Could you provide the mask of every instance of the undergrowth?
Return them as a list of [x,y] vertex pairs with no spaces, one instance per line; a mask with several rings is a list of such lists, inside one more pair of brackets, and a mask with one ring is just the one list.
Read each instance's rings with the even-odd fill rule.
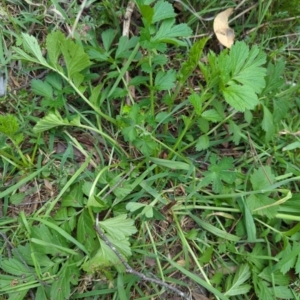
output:
[[[234,14],[238,16],[231,24],[236,33],[236,41],[230,49],[223,49],[212,35],[212,22],[209,17],[233,5],[232,1],[205,1],[177,2],[139,0],[127,7],[116,1],[82,1],[82,4],[47,1],[37,4],[29,2],[9,1],[3,7],[1,50],[2,80],[8,80],[9,86],[0,103],[0,169],[1,231],[0,290],[2,299],[174,299],[181,296],[187,299],[299,299],[300,248],[299,139],[299,83],[297,51],[299,47],[299,6],[295,0],[294,10],[279,1],[242,1]],[[131,29],[122,35],[122,26],[129,20]]]

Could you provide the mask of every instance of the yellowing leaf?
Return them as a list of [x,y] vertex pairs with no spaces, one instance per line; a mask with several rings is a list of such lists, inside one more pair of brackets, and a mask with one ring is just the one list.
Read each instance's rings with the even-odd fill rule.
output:
[[214,20],[213,28],[219,42],[223,45],[228,48],[232,48],[231,47],[234,41],[235,33],[234,35],[234,30],[229,27],[228,24],[228,18],[232,13],[234,8],[230,8],[218,14]]

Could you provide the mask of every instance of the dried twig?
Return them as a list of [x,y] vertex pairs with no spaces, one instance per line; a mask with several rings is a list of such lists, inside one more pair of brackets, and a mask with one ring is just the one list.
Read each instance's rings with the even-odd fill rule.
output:
[[107,245],[116,255],[124,266],[126,270],[127,273],[133,274],[137,276],[143,280],[146,281],[154,283],[164,287],[169,290],[170,290],[187,300],[191,300],[191,298],[184,293],[178,289],[156,278],[152,278],[145,275],[133,269],[125,260],[120,253],[108,239],[104,233],[100,228],[99,226],[95,225],[95,229],[98,234],[104,241]]
[[73,24],[72,28],[69,33],[69,37],[74,38],[74,34],[78,23],[81,16],[85,8],[87,1],[88,0],[83,0],[81,4],[80,9],[76,17],[74,24]]
[[[125,14],[123,23],[123,27],[122,36],[127,36],[129,39],[129,32],[131,20],[131,17],[135,6],[135,2],[133,1],[129,1],[127,6]],[[127,105],[131,105],[131,97],[134,97],[135,92],[134,87],[129,87],[128,90],[128,94],[126,98],[126,103]],[[127,87],[130,80],[130,75],[128,71],[126,71],[125,76]],[[124,63],[125,65],[125,60]]]

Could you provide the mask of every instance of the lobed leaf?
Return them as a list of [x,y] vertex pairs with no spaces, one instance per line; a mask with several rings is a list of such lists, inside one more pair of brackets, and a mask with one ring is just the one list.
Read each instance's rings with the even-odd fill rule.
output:
[[162,20],[164,20],[170,18],[175,18],[176,16],[172,4],[162,0],[159,1],[154,4],[154,14],[152,20],[152,24],[156,23]]
[[233,281],[230,287],[224,294],[227,296],[232,296],[244,294],[248,293],[251,288],[251,285],[243,283],[249,279],[251,275],[250,268],[248,264],[245,264],[240,266],[233,279]]

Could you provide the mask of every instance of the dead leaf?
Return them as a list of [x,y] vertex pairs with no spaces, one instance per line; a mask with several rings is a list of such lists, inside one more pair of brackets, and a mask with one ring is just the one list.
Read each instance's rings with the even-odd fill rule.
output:
[[232,44],[233,44],[235,35],[234,30],[229,27],[228,24],[228,18],[232,13],[234,8],[230,8],[220,13],[215,17],[213,26],[215,34],[216,34],[217,38],[222,45],[228,48],[231,48]]
[[196,293],[193,293],[193,299],[196,300],[209,300],[209,298],[208,298],[204,295]]

